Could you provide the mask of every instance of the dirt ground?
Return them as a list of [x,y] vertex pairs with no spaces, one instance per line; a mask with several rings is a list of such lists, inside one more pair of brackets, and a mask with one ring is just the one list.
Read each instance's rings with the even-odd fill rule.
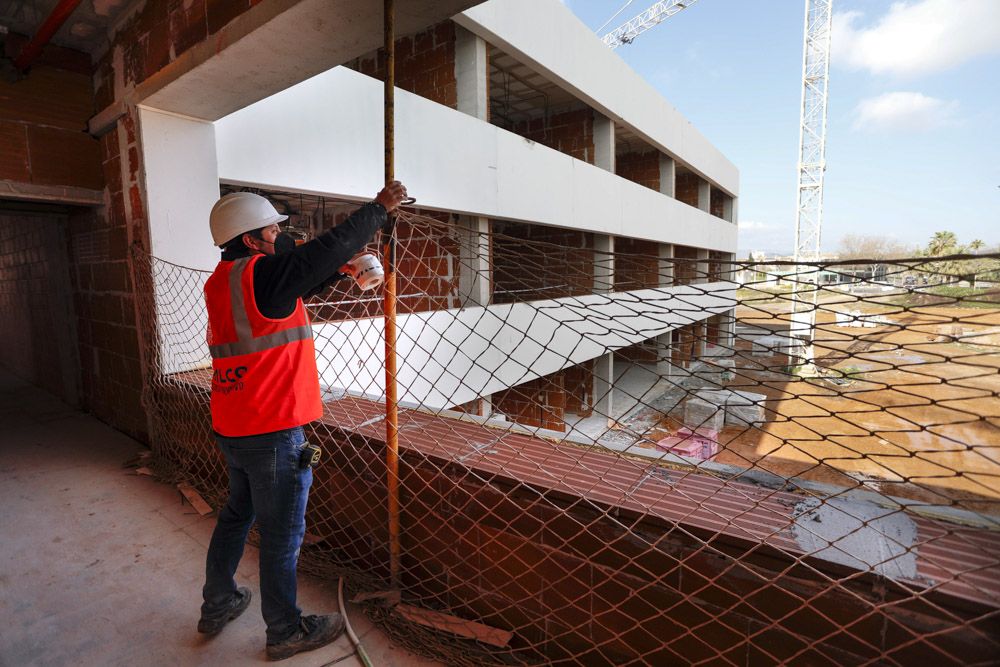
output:
[[[766,423],[749,429],[727,428],[719,435],[723,449],[714,460],[741,466],[755,466],[787,478],[799,477],[832,484],[858,487],[941,506],[952,506],[1000,516],[1000,309],[923,307],[902,311],[872,303],[851,302],[825,306],[818,319],[814,356],[822,373],[839,377],[802,378],[787,371],[791,361],[783,355],[754,356],[749,339],[737,340],[735,377],[723,386],[765,394]],[[782,302],[737,309],[739,323],[774,327],[787,318],[788,306]],[[837,326],[832,309],[882,314],[885,324],[874,328]]]

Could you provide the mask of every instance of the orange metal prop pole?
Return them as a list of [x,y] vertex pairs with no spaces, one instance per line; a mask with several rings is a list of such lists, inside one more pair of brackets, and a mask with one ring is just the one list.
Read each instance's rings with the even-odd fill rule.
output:
[[[390,581],[393,588],[399,588],[401,547],[400,540],[398,456],[398,416],[396,371],[396,319],[395,216],[391,216],[383,237],[383,255],[385,279],[384,313],[385,325],[386,446],[388,521],[390,548]],[[384,0],[384,47],[386,54],[386,67],[384,87],[384,126],[385,182],[387,186],[394,178],[394,68],[395,64],[394,43],[394,0]]]

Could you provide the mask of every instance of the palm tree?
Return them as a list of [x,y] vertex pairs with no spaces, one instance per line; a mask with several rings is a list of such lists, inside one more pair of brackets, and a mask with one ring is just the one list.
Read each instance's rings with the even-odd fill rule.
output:
[[936,257],[955,253],[957,244],[957,238],[953,231],[937,231],[926,248],[926,254],[933,257]]

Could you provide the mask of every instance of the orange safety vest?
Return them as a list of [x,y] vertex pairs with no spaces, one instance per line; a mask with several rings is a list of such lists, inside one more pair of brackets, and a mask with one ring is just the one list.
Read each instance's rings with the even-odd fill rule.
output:
[[302,300],[298,299],[291,315],[281,319],[266,318],[257,308],[253,288],[253,267],[262,254],[231,261],[221,261],[206,283],[205,292],[209,323],[207,338],[212,360],[211,411],[214,430],[221,435],[235,437],[262,434],[299,426],[320,418],[323,412],[311,325]]

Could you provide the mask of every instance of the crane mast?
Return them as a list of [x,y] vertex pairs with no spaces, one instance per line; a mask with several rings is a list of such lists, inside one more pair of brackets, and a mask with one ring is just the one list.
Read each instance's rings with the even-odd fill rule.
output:
[[[819,259],[823,210],[823,192],[828,100],[828,84],[833,0],[805,0],[805,22],[803,44],[802,91],[801,97],[797,200],[794,258],[794,262],[815,262]],[[814,332],[819,270],[814,266],[807,270],[800,266],[795,281],[792,332],[811,340]]]
[[[833,0],[805,0],[805,24],[803,34],[803,55],[794,260],[799,266],[795,278],[792,319],[790,332],[811,342],[814,336],[820,272],[815,263],[819,260],[823,211],[823,192],[828,101],[828,87]],[[602,41],[612,49],[631,42],[641,34],[691,5],[698,0],[661,0],[627,22],[603,36]],[[804,356],[811,358],[811,348]],[[803,268],[802,263],[814,264]]]

